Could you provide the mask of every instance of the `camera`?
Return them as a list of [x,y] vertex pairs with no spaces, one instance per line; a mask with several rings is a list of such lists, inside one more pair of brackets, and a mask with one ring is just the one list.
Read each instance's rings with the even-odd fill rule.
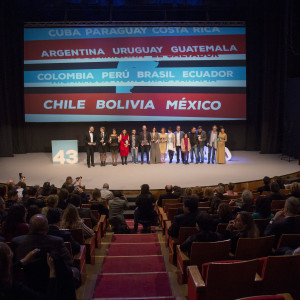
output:
[[76,181],[80,181],[78,180],[82,179],[82,176],[78,176],[80,177],[76,177]]

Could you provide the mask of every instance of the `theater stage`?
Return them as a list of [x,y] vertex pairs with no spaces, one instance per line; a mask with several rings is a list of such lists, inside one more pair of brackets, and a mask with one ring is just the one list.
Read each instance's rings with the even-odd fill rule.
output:
[[99,162],[99,153],[95,155],[96,167],[87,168],[86,163],[86,153],[79,153],[79,163],[75,165],[53,165],[51,153],[40,153],[18,154],[13,157],[5,157],[0,158],[0,182],[3,183],[10,179],[18,181],[18,173],[21,172],[26,176],[26,183],[29,185],[37,184],[42,185],[46,180],[59,187],[61,186],[65,179],[69,175],[73,177],[82,176],[83,178],[82,182],[89,188],[101,187],[103,183],[108,182],[111,189],[132,190],[137,190],[144,183],[149,183],[151,189],[160,189],[164,188],[165,184],[171,184],[183,187],[200,185],[203,186],[215,185],[220,182],[241,182],[255,180],[268,176],[284,175],[295,172],[300,171],[300,167],[296,161],[288,162],[280,159],[280,155],[276,154],[261,154],[251,151],[233,151],[231,161],[224,165],[212,164],[208,165],[207,163],[197,165],[193,164],[186,165],[173,163],[158,164],[154,165],[140,164],[132,164],[130,155],[128,158],[128,165],[119,165],[115,167],[111,165],[111,156],[108,152],[108,165],[104,167],[100,167]]

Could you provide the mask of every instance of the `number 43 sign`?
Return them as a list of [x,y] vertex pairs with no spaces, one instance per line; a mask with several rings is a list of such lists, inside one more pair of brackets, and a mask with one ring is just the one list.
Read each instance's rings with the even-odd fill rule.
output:
[[76,140],[52,140],[52,158],[53,164],[77,164],[78,162],[78,141]]

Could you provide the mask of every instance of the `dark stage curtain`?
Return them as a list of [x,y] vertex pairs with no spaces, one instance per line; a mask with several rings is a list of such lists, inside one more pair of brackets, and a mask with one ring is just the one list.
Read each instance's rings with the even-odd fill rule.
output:
[[[248,83],[247,122],[229,123],[228,133],[233,136],[231,143],[232,149],[241,150],[259,150],[263,153],[279,153],[282,149],[282,143],[284,107],[283,103],[286,89],[286,82],[287,76],[286,72],[287,62],[286,58],[287,46],[287,18],[290,1],[253,0],[248,2],[246,22],[247,26],[247,77]],[[2,76],[0,82],[1,107],[0,112],[0,139],[1,143],[0,150],[0,156],[11,156],[15,153],[50,151],[50,139],[71,138],[80,138],[80,131],[86,130],[86,124],[24,124],[23,88],[23,12],[17,9],[18,5],[16,0],[9,1],[0,1],[2,5],[7,5],[1,11],[1,29],[0,43],[1,55],[0,59]],[[119,123],[115,124],[108,124],[107,127],[124,127],[129,129],[135,126],[139,129],[140,123]],[[201,122],[202,125],[208,128],[212,124]],[[161,124],[168,128],[168,121]],[[183,122],[181,127],[187,127],[187,123]],[[38,16],[32,21],[39,20]],[[233,15],[230,20],[235,20]],[[154,124],[159,128],[160,124]],[[133,15],[132,20],[137,17]]]

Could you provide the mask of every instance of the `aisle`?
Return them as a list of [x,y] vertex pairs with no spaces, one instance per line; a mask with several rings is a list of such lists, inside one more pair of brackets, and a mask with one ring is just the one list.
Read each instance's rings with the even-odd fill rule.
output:
[[111,244],[109,248],[107,256],[104,261],[101,274],[98,277],[94,293],[94,299],[175,299],[172,295],[168,274],[166,271],[164,259],[161,250],[157,234],[140,234],[134,235],[113,235]]

